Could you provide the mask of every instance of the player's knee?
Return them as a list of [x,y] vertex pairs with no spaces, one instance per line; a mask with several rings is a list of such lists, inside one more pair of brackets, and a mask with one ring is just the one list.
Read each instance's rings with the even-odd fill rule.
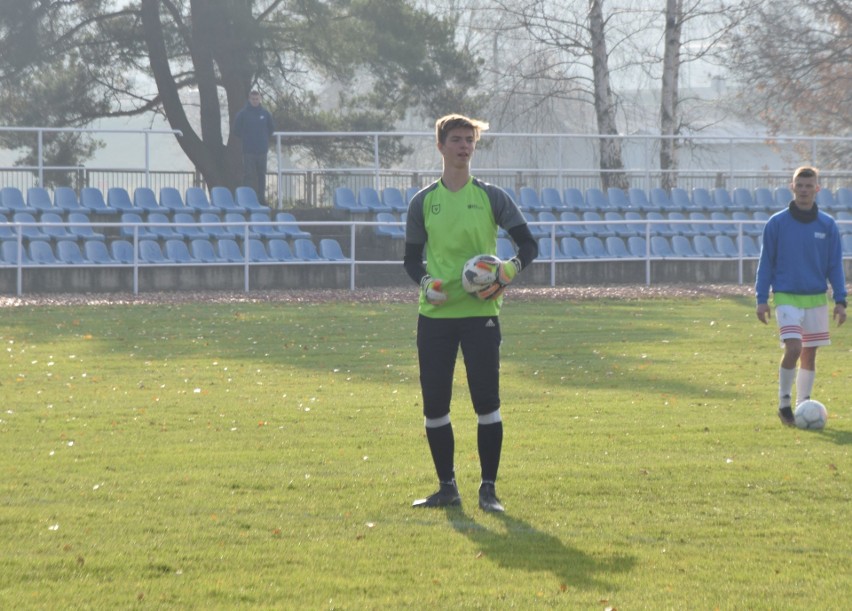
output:
[[499,408],[498,408],[488,413],[477,413],[478,424],[482,425],[486,425],[495,424],[501,422],[502,420]]

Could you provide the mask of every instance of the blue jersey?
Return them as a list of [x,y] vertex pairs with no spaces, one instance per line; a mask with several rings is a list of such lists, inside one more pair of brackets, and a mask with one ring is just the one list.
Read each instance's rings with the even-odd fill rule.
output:
[[825,294],[830,282],[835,302],[845,301],[847,295],[843,265],[841,240],[838,228],[833,218],[817,210],[816,218],[808,223],[795,219],[789,208],[774,214],[766,223],[763,233],[763,242],[756,276],[755,291],[758,304],[768,303],[770,289],[775,293],[788,293],[798,295],[814,295]]

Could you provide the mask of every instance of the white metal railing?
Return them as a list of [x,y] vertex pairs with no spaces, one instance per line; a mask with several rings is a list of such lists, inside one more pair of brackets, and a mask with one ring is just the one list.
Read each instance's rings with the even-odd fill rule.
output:
[[[349,271],[349,290],[356,289],[356,271],[359,267],[401,265],[400,259],[358,259],[359,247],[364,242],[369,244],[375,237],[373,232],[359,234],[358,229],[382,227],[403,226],[402,222],[355,221],[346,222],[325,221],[275,221],[261,222],[157,223],[143,222],[130,225],[116,222],[63,223],[32,223],[10,222],[0,224],[15,231],[14,261],[5,259],[9,253],[4,250],[0,263],[0,269],[16,269],[16,294],[22,295],[24,273],[34,269],[57,268],[126,268],[132,270],[134,295],[139,292],[139,270],[145,268],[187,266],[242,266],[244,280],[243,287],[246,292],[251,290],[249,273],[252,268],[272,265],[281,266],[346,266]],[[591,258],[568,258],[551,250],[550,256],[540,255],[534,265],[548,265],[550,273],[549,286],[557,286],[557,269],[560,265],[593,262],[610,262],[615,263],[643,261],[645,265],[645,284],[650,286],[652,263],[662,261],[725,261],[737,263],[738,283],[743,284],[743,263],[757,256],[748,256],[743,250],[744,226],[761,222],[756,220],[686,219],[637,219],[633,220],[569,221],[538,221],[529,223],[531,228],[543,228],[554,246],[564,230],[583,227],[608,227],[644,225],[645,252],[643,256],[620,257],[607,255]],[[133,249],[132,261],[126,262],[97,263],[90,261],[82,263],[67,263],[58,259],[44,263],[35,262],[30,259],[29,249],[25,247],[24,229],[30,227],[40,228],[57,227],[69,228],[84,225],[110,233],[117,239],[129,239]],[[191,225],[201,230],[216,227],[230,227],[234,239],[242,242],[242,259],[238,261],[207,263],[198,260],[149,262],[142,259],[140,230]],[[329,260],[325,259],[259,262],[252,260],[247,245],[253,234],[253,229],[261,225],[281,228],[288,227],[327,229],[336,228],[338,236],[344,227],[349,237],[348,255],[342,260]],[[737,257],[711,257],[672,255],[664,256],[653,253],[650,239],[659,234],[653,227],[662,224],[671,226],[686,225],[735,226],[738,246]],[[852,225],[852,221],[836,221],[842,227]],[[121,230],[132,230],[131,235],[121,236]],[[845,254],[846,258],[852,258],[851,252]]]

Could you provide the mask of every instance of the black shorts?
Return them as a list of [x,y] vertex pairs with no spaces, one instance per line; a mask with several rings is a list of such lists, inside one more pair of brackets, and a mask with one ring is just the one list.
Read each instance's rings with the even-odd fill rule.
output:
[[428,418],[441,418],[449,413],[452,394],[454,368],[459,346],[462,350],[473,407],[477,414],[489,414],[500,407],[499,386],[499,371],[501,334],[498,316],[451,319],[439,319],[422,316],[418,318],[417,340],[424,415]]

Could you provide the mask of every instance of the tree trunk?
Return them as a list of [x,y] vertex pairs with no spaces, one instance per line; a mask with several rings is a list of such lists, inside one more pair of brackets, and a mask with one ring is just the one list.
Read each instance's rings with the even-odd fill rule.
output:
[[604,30],[603,7],[603,0],[589,0],[589,26],[591,42],[593,74],[594,78],[594,103],[598,124],[601,176],[603,190],[612,187],[625,189],[629,187],[629,181],[624,171],[621,140],[617,138],[606,138],[605,135],[617,135],[616,106],[611,86],[608,64],[608,56]]
[[199,96],[201,137],[193,128],[186,114],[169,62],[159,12],[160,0],[142,0],[140,14],[152,73],[156,83],[165,113],[171,127],[183,133],[177,139],[183,151],[201,174],[208,187],[221,185],[231,188],[238,187],[242,172],[239,156],[228,155],[222,139],[221,120],[216,74],[210,49],[209,32],[205,33],[204,24],[214,22],[215,16],[206,2],[193,2],[193,15],[192,40],[188,41],[196,74]]
[[675,137],[679,132],[678,118],[677,114],[682,16],[682,0],[667,0],[666,4],[663,69],[661,87],[660,123],[661,138],[659,159],[661,172],[661,186],[665,189],[669,190],[677,185],[677,143]]

